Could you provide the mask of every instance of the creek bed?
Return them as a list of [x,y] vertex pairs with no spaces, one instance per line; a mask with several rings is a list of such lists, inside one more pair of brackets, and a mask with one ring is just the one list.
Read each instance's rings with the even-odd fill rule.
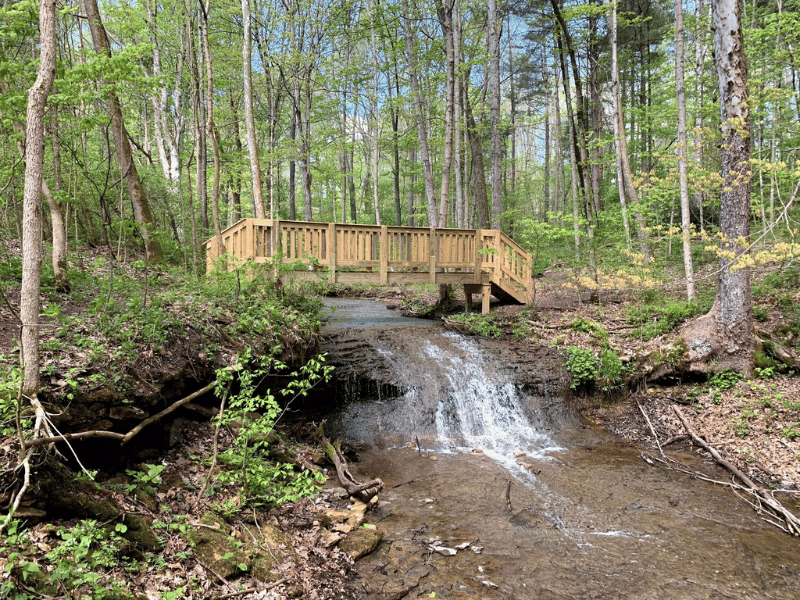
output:
[[[644,461],[638,448],[604,431],[582,426],[561,401],[564,380],[550,355],[521,352],[506,345],[459,339],[429,323],[408,323],[378,303],[338,300],[326,345],[341,376],[358,382],[370,377],[371,385],[340,386],[347,394],[327,402],[327,417],[344,438],[367,445],[351,468],[361,478],[381,477],[386,485],[370,518],[387,536],[377,551],[356,563],[361,587],[369,600],[397,598],[482,598],[551,599],[800,598],[800,542],[761,520],[749,506],[726,489]],[[469,404],[497,392],[501,397],[491,410],[503,412],[517,404],[527,420],[521,434],[512,432],[505,449],[491,440],[485,453],[473,452],[473,416],[487,409]],[[729,480],[728,474],[687,449],[670,452],[672,457],[716,479]],[[432,547],[453,548],[468,543],[453,556]],[[501,414],[511,424],[520,417]],[[531,435],[542,438],[529,445]]]

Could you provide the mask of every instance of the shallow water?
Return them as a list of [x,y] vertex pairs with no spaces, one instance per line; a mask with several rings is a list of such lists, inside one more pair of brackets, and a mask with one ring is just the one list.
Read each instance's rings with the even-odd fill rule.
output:
[[[339,304],[338,314],[347,327],[365,327],[374,319],[393,333],[381,359],[396,375],[397,393],[389,397],[360,397],[341,402],[334,416],[341,435],[370,446],[350,468],[363,479],[379,476],[387,484],[370,519],[387,535],[379,550],[356,564],[366,598],[511,598],[528,599],[605,598],[655,599],[696,598],[800,598],[800,542],[761,520],[749,506],[726,489],[643,461],[639,449],[602,430],[584,428],[550,399],[513,386],[510,374],[515,366],[495,360],[471,340],[444,333],[427,323],[427,331],[405,328],[401,321],[383,322],[383,305],[368,306],[374,316],[360,302]],[[684,450],[671,456],[718,479],[729,480],[728,474]],[[453,548],[465,542],[482,549],[479,555],[468,547],[449,557],[430,550],[431,542]],[[497,415],[501,428],[483,432],[484,425],[471,423],[482,414]],[[510,443],[498,444],[514,430]]]

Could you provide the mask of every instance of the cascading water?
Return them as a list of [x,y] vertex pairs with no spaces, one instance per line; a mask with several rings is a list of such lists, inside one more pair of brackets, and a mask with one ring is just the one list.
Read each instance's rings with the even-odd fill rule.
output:
[[516,465],[515,459],[520,453],[537,458],[559,449],[546,432],[536,427],[520,396],[518,388],[511,382],[498,379],[498,374],[490,372],[491,365],[479,347],[469,340],[456,334],[443,334],[443,338],[450,340],[457,353],[451,351],[427,341],[422,350],[427,356],[436,361],[449,384],[439,400],[435,421],[439,449],[469,450],[478,449],[499,462]]
[[374,360],[384,363],[384,373],[391,373],[394,393],[385,394],[385,386],[371,386],[374,393],[364,394],[365,387],[353,370],[350,378],[340,372],[346,384],[340,386],[339,409],[328,417],[328,427],[332,435],[382,448],[418,445],[424,450],[442,452],[479,450],[510,469],[525,472],[517,463],[521,455],[539,459],[560,448],[549,435],[566,418],[562,411],[553,411],[552,400],[549,404],[544,391],[525,392],[512,378],[512,374],[502,362],[486,353],[477,342],[459,334],[429,329],[417,329],[411,337],[412,346],[399,342],[409,337],[387,335],[385,345],[373,349]]
[[[317,392],[313,403],[328,435],[366,444],[350,467],[358,480],[381,477],[386,485],[368,519],[386,535],[380,548],[354,565],[366,599],[451,597],[524,600],[598,598],[671,600],[675,598],[800,598],[800,567],[795,540],[761,521],[751,508],[710,484],[642,461],[641,450],[597,428],[582,427],[565,407],[566,376],[561,359],[551,349],[507,340],[493,341],[445,333],[431,322],[403,319],[376,303],[342,300],[342,311],[329,321],[322,349],[336,368],[336,384]],[[679,462],[719,479],[713,468],[698,461],[691,451],[664,450]],[[448,547],[458,554],[432,552],[433,545]],[[516,459],[526,461],[533,471],[522,470]],[[483,449],[483,456],[462,450]]]

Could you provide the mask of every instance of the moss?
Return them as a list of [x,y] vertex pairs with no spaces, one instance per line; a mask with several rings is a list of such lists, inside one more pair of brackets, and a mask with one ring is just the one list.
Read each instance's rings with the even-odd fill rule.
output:
[[152,521],[147,517],[136,515],[126,515],[125,522],[128,528],[123,537],[134,544],[137,549],[148,552],[154,552],[160,550],[162,546],[161,540],[156,536],[151,527]]
[[368,527],[363,527],[350,532],[347,536],[339,545],[340,549],[356,560],[374,551],[383,539],[384,535],[381,531]]
[[770,368],[780,371],[784,369],[785,365],[781,362],[778,361],[761,351],[754,351],[754,366],[761,369]]

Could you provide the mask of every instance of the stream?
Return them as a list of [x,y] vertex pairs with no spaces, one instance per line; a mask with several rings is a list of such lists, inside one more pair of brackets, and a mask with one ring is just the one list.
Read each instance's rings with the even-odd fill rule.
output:
[[[386,535],[379,549],[356,563],[359,584],[368,599],[439,598],[581,599],[586,598],[674,599],[681,598],[800,598],[800,542],[761,520],[753,509],[726,489],[644,461],[639,448],[603,430],[584,427],[565,401],[568,380],[559,359],[551,349],[488,341],[447,332],[438,323],[403,318],[375,301],[331,299],[323,347],[338,375],[319,406],[328,434],[363,446],[351,470],[359,478],[381,477],[386,484],[369,519]],[[687,450],[671,451],[670,456],[717,479],[729,480],[727,473]]]

